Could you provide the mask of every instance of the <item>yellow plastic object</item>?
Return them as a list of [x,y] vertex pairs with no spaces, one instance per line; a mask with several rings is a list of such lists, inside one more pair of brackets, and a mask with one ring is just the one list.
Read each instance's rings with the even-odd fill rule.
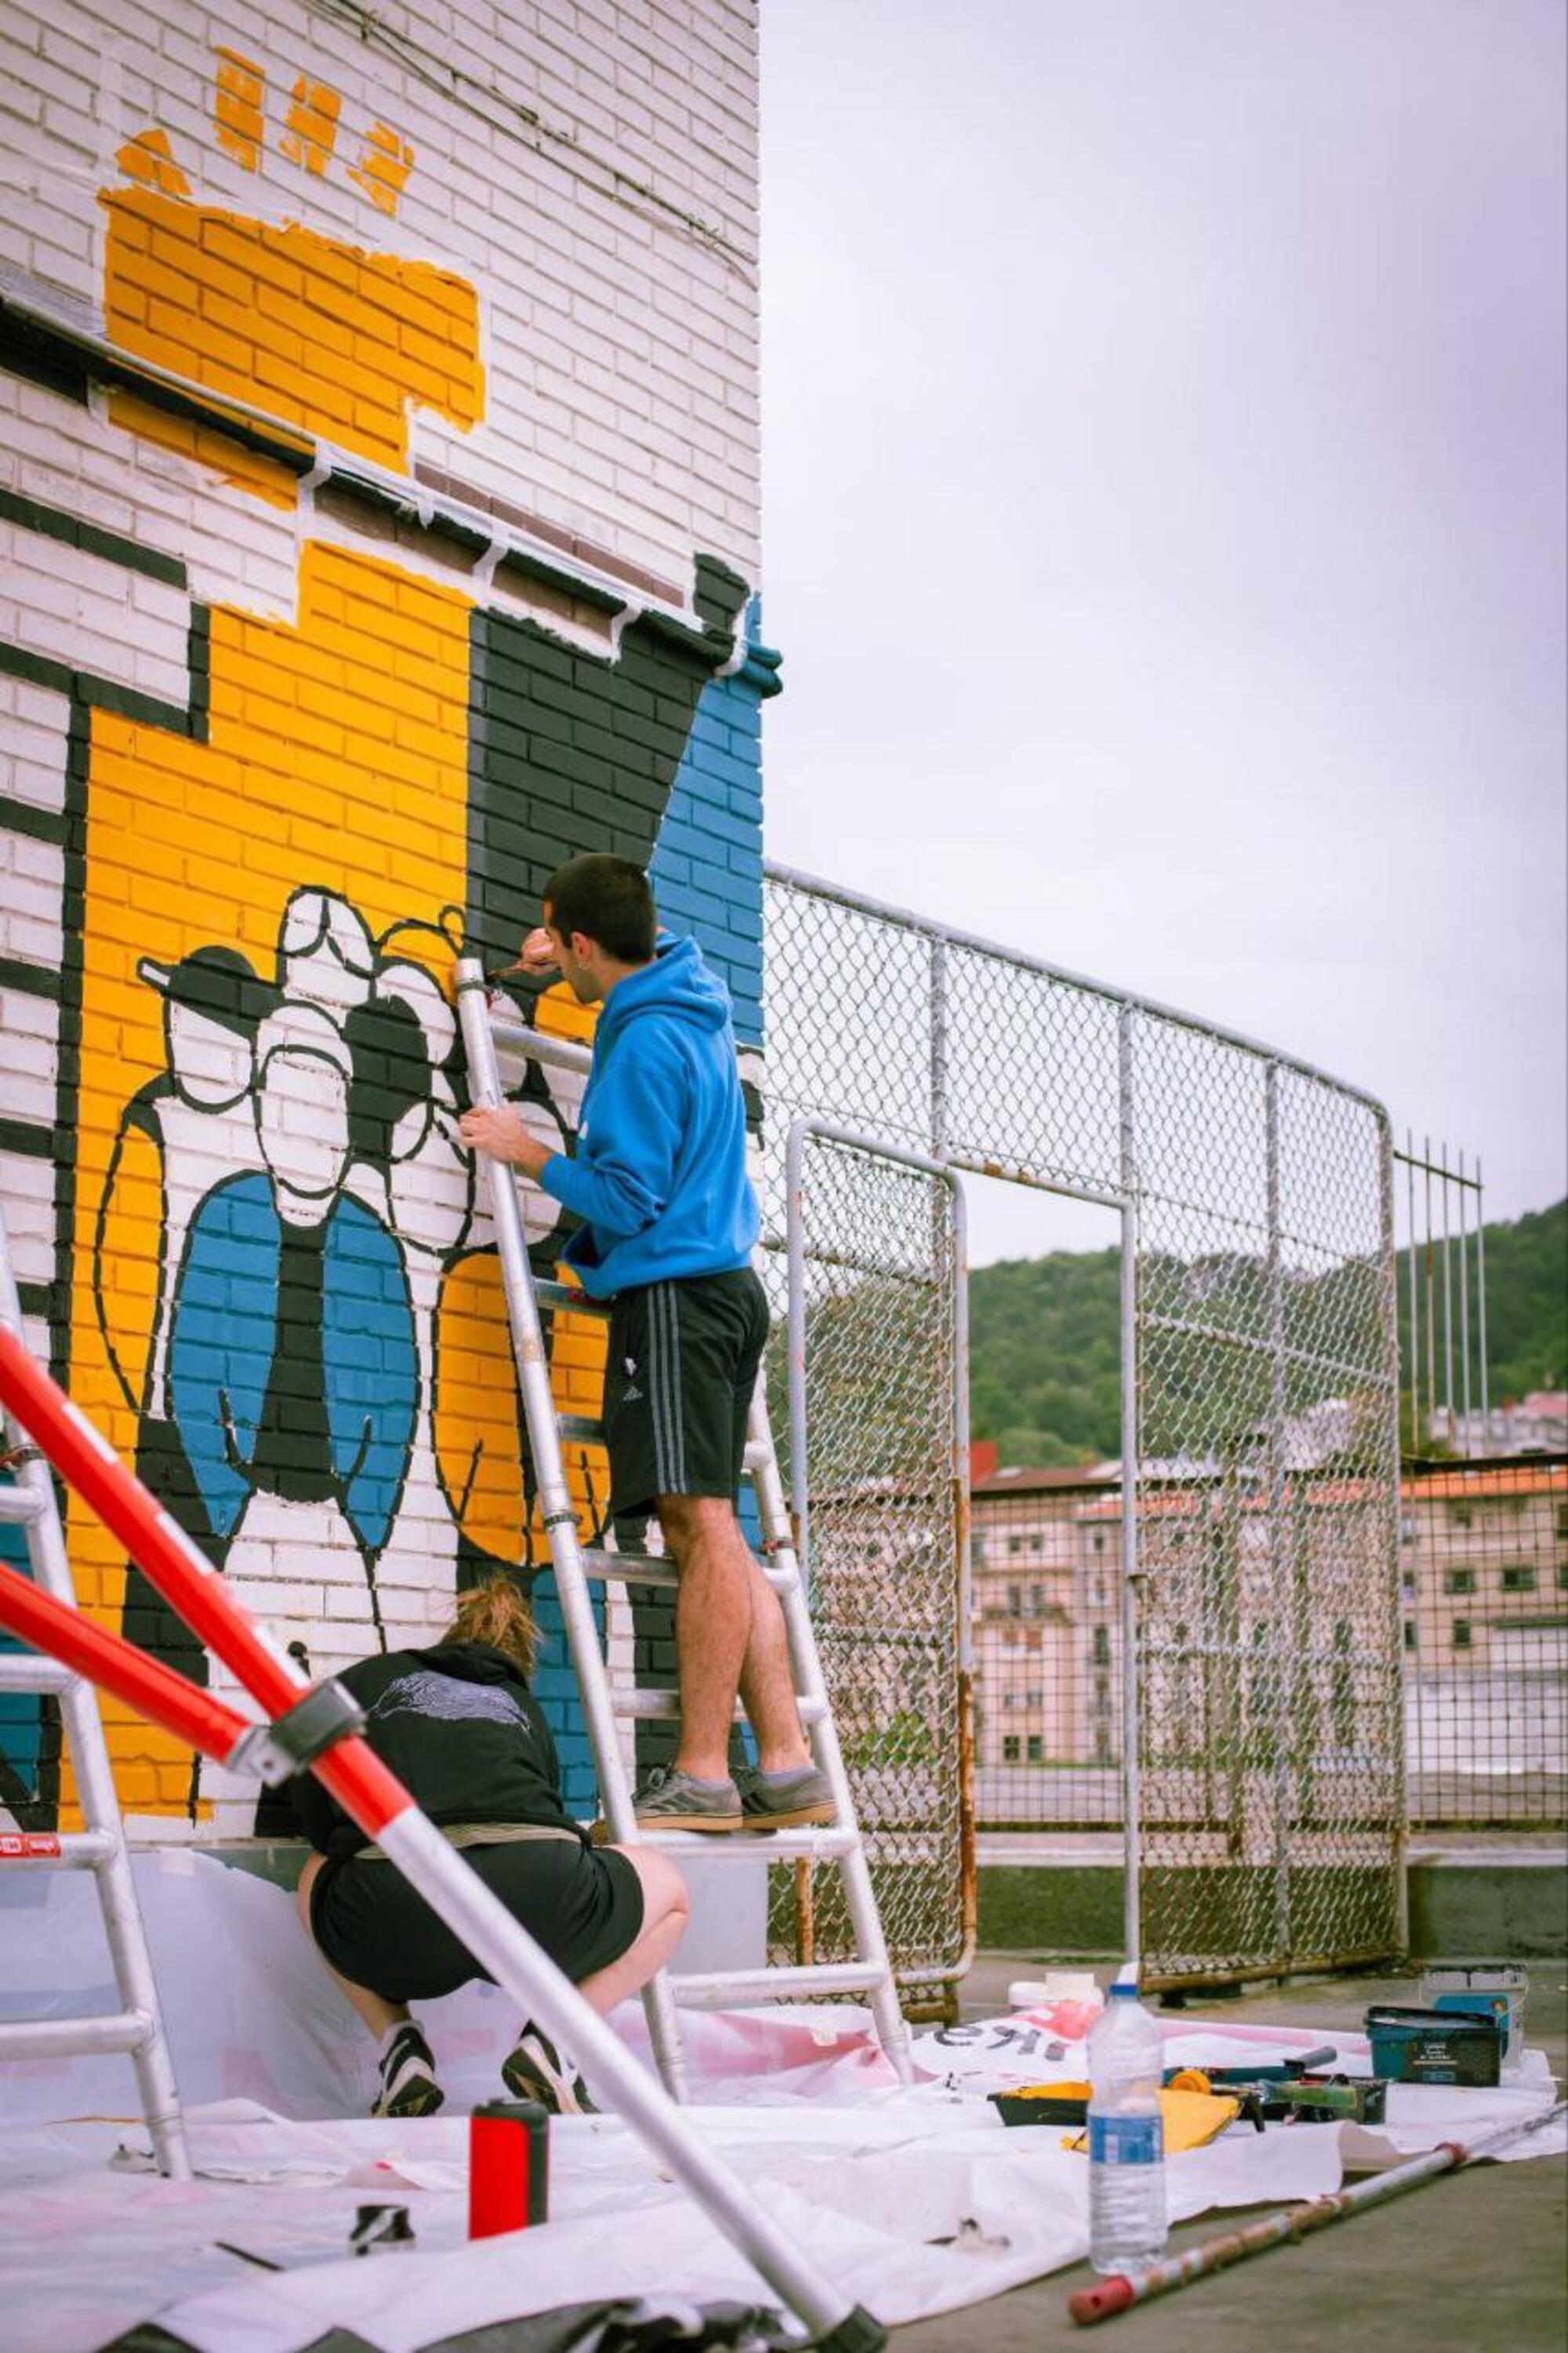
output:
[[[1172,2084],[1160,2092],[1165,2154],[1173,2155],[1205,2146],[1230,2124],[1240,2111],[1237,2098]],[[1087,2152],[1088,2137],[1086,2132],[1065,2137],[1062,2147],[1078,2153]],[[1183,2073],[1199,2074],[1194,2069]]]

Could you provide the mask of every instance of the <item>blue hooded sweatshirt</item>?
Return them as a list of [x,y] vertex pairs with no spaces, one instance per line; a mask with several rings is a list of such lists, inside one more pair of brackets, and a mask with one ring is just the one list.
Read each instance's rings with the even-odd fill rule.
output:
[[574,1156],[552,1155],[539,1178],[544,1189],[585,1221],[563,1253],[591,1295],[602,1298],[661,1280],[729,1272],[749,1264],[761,1221],[745,1166],[745,1128],[728,991],[690,938],[662,941],[652,963],[627,975],[609,992],[599,1018]]

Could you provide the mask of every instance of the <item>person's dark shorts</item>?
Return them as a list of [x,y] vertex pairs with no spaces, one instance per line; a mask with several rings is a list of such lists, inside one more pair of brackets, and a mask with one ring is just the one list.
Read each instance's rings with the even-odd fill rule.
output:
[[[389,1860],[327,1860],[310,1890],[311,1932],[325,1958],[341,1975],[393,2003],[437,1999],[488,1973]],[[574,1840],[548,1840],[468,1847],[463,1858],[564,1973],[577,1982],[622,1957],[641,1933],[644,1913],[642,1885],[635,1868],[619,1851],[592,1848]]]
[[659,1494],[735,1498],[739,1490],[749,1411],[768,1331],[769,1314],[762,1285],[750,1267],[720,1274],[673,1280],[625,1291],[613,1301],[609,1329],[603,1418],[611,1473],[611,1513],[617,1521],[647,1515]]

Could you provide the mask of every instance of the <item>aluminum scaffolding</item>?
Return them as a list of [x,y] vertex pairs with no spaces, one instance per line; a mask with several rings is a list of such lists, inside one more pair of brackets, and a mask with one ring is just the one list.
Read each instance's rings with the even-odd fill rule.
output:
[[[91,1682],[57,1659],[26,1652],[0,1656],[0,1694],[47,1694],[58,1701],[66,1756],[74,1773],[84,1824],[80,1831],[0,1832],[0,1867],[9,1873],[26,1867],[89,1870],[102,1913],[120,2006],[117,2011],[68,2018],[0,2022],[0,2062],[77,2054],[123,2053],[130,2057],[158,2168],[173,2179],[191,2179],[177,2088],[95,1690]],[[9,1483],[0,1484],[0,1524],[18,1527],[23,1535],[34,1585],[63,1609],[74,1609],[74,1589],[54,1487],[47,1463],[8,1409],[0,1415],[0,1467],[10,1472]],[[12,1349],[24,1346],[21,1310],[4,1214],[0,1207],[0,1333]]]

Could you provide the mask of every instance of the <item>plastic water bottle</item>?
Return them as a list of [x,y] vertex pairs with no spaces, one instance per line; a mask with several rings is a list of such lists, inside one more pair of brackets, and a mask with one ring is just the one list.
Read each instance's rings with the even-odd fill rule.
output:
[[1157,2258],[1164,2245],[1168,2229],[1163,2160],[1163,2130],[1159,2098],[1163,2074],[1163,2039],[1156,2020],[1139,2004],[1135,1984],[1118,1982],[1110,1987],[1105,2007],[1089,2031],[1088,2054],[1091,2095],[1089,2110],[1090,2262],[1102,2274],[1126,2273]]

